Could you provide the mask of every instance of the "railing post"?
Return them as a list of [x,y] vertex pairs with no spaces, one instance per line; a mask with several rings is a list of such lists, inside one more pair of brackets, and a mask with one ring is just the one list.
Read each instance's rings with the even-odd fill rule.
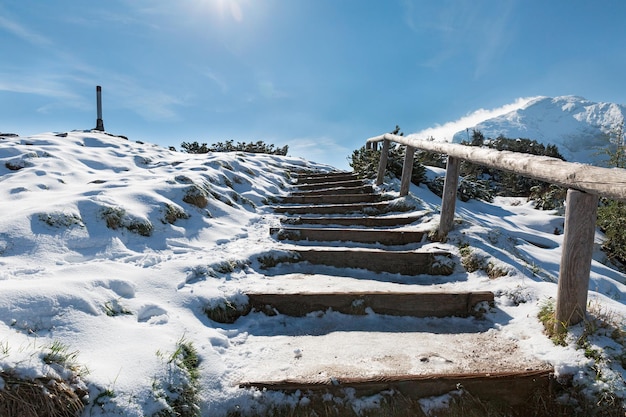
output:
[[567,326],[581,322],[585,318],[588,291],[596,224],[597,211],[599,196],[572,189],[567,190],[564,235],[561,258],[556,306],[556,315],[555,332],[563,332]]
[[384,177],[387,165],[389,148],[390,145],[390,141],[384,138],[379,162],[378,174],[377,178],[376,185],[380,185],[384,182]]
[[452,156],[448,156],[446,167],[446,174],[444,182],[444,187],[442,196],[442,200],[439,229],[437,238],[441,241],[445,240],[449,231],[451,230],[454,218],[460,166],[461,160]]
[[413,167],[413,160],[414,156],[415,148],[411,146],[406,146],[405,156],[404,158],[402,175],[401,179],[400,196],[407,196],[411,182],[412,173]]

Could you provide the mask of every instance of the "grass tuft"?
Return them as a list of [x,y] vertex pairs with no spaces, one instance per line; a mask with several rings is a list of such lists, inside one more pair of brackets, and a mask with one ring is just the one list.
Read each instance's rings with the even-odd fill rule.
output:
[[0,415],[10,417],[77,417],[81,415],[84,407],[81,397],[87,393],[77,391],[66,381],[50,378],[24,379],[0,370],[0,380],[4,382],[4,388],[0,390]]
[[[87,373],[87,369],[78,363],[78,351],[70,351],[67,346],[58,341],[54,341],[51,345],[45,348],[41,357],[42,361],[51,368],[47,376],[32,378],[26,378],[13,371],[5,369],[0,371],[0,416],[39,417],[77,417],[81,415],[84,408],[83,398],[87,398],[88,391],[81,379],[81,375]],[[9,354],[7,343],[4,348],[6,354]]]
[[167,371],[164,380],[160,381],[156,379],[153,383],[153,388],[156,397],[164,399],[167,407],[152,415],[152,417],[200,417],[199,396],[200,387],[199,380],[199,366],[200,362],[197,351],[191,342],[183,336],[177,341],[175,351],[168,356],[157,351],[157,356],[164,359]]

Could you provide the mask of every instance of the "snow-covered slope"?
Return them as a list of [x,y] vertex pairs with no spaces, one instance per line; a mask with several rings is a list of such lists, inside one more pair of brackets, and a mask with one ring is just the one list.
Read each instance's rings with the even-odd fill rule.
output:
[[[253,313],[231,325],[220,325],[208,319],[204,309],[228,298],[237,300],[244,289],[268,286],[271,280],[259,266],[259,256],[291,247],[272,238],[267,229],[279,225],[278,216],[264,204],[268,197],[284,194],[291,172],[305,168],[327,170],[331,168],[296,158],[240,153],[189,155],[96,132],[77,131],[60,134],[48,133],[30,137],[0,137],[0,370],[26,377],[53,375],[61,371],[43,358],[53,345],[65,346],[73,363],[89,368],[81,377],[89,394],[85,416],[151,416],[163,409],[174,375],[171,357],[181,339],[194,343],[200,359],[200,404],[202,415],[222,416],[257,405],[259,396],[239,389],[236,384],[263,358],[286,373],[298,372],[302,362],[311,361],[297,336],[286,341],[307,360],[282,360],[261,344],[250,343],[259,332],[274,329],[278,320],[296,335],[316,334],[315,325],[337,330],[338,346],[354,344],[354,332],[343,331],[346,321],[373,332],[391,325],[407,325],[405,334],[429,319],[395,318],[373,314],[357,318],[329,312],[301,320]],[[574,374],[577,383],[596,390],[611,389],[621,399],[626,399],[625,370],[611,358],[623,352],[607,334],[592,334],[590,346],[608,354],[596,363],[573,345],[556,346],[544,335],[536,316],[542,304],[555,295],[562,238],[563,218],[555,212],[538,211],[522,199],[498,199],[493,203],[474,201],[458,203],[456,223],[448,243],[430,243],[455,254],[457,267],[449,281],[433,283],[432,277],[375,276],[361,271],[329,271],[364,291],[385,286],[425,285],[451,291],[490,290],[496,294],[496,307],[484,316],[489,332],[515,342],[526,353],[551,364],[560,373]],[[597,250],[591,273],[590,300],[618,317],[626,316],[626,280],[623,274],[604,264],[602,253]],[[424,186],[412,186],[410,201],[426,212],[423,225],[406,226],[424,228],[437,224],[440,200]],[[469,246],[483,269],[468,273],[459,263],[459,246]],[[487,264],[501,269],[506,275],[491,280],[485,271]],[[291,274],[299,266],[280,265],[272,274]],[[385,355],[380,346],[366,344],[367,354]],[[386,192],[397,197],[398,183],[391,183]],[[466,321],[458,319],[457,331],[466,331]],[[580,326],[572,330],[573,341],[583,331]]]
[[89,368],[87,381],[92,401],[104,391],[116,394],[87,415],[149,416],[164,406],[150,381],[167,373],[167,362],[156,354],[169,355],[176,349],[176,341],[185,336],[196,344],[211,380],[224,372],[221,357],[209,346],[224,344],[227,339],[218,331],[203,324],[202,311],[213,300],[223,298],[224,271],[267,250],[271,243],[267,224],[258,211],[267,198],[281,194],[291,172],[303,169],[331,169],[296,158],[244,153],[194,155],[176,152],[153,145],[138,143],[101,133],[77,131],[59,134],[47,133],[31,137],[0,137],[0,370],[34,378],[57,374],[59,370],[41,360],[46,352],[55,342],[78,354],[77,361]]
[[468,133],[473,129],[481,131],[486,138],[495,138],[501,135],[510,138],[524,138],[533,139],[545,144],[556,144],[566,160],[586,163],[601,164],[606,159],[601,150],[608,146],[610,137],[615,134],[626,114],[626,106],[613,103],[596,103],[577,96],[563,96],[554,98],[546,97],[537,98],[512,111],[500,116],[486,120],[468,129],[456,133],[453,138],[453,142],[460,142],[468,139]]

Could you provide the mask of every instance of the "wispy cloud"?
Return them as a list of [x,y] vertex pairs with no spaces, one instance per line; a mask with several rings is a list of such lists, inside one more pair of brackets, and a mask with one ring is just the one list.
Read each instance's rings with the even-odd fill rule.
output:
[[127,109],[139,115],[146,120],[179,120],[178,107],[186,104],[179,96],[169,94],[157,88],[150,88],[140,81],[128,76],[113,73],[103,74],[86,66],[76,73],[62,74],[48,72],[30,71],[26,72],[12,71],[0,72],[0,91],[38,95],[52,100],[41,107],[37,111],[46,113],[62,107],[83,108],[91,104],[86,97],[92,98],[86,91],[92,92],[95,87],[94,74],[98,74],[97,78],[101,80],[105,88],[105,101],[109,101],[113,106]]
[[53,43],[49,39],[21,25],[17,22],[2,16],[0,16],[0,29],[10,33],[19,38],[34,45],[39,46],[49,46]]
[[454,121],[432,127],[410,135],[408,136],[418,139],[424,139],[433,138],[439,141],[444,141],[451,142],[455,133],[471,128],[480,123],[488,119],[500,116],[520,108],[538,97],[527,97],[525,98],[519,98],[512,103],[493,109],[480,109],[473,112]]
[[113,75],[107,82],[110,86],[107,93],[111,95],[111,100],[118,107],[126,108],[139,115],[146,120],[155,121],[176,121],[181,119],[176,107],[186,104],[178,96],[172,95],[158,88],[152,88],[131,77],[120,75]]
[[430,53],[423,54],[418,65],[431,68],[437,68],[463,58],[465,63],[473,66],[473,73],[475,77],[483,76],[492,65],[494,61],[507,47],[514,34],[514,29],[510,23],[516,2],[508,1],[495,3],[472,0],[444,0],[434,3],[411,0],[403,0],[403,20],[406,26],[422,40],[427,38],[429,44],[433,46]]
[[55,74],[44,73],[5,72],[0,74],[0,91],[4,91],[17,93],[32,94],[63,100],[72,100],[79,99],[77,95],[71,92],[67,85],[68,80]]
[[222,93],[227,93],[229,89],[229,87],[222,77],[210,69],[205,69],[207,70],[200,70],[201,74],[210,80],[217,85]]
[[510,24],[510,17],[513,11],[513,3],[504,1],[497,4],[497,11],[496,15],[489,24],[484,26],[481,36],[477,40],[477,47],[475,51],[476,65],[474,74],[477,78],[485,74],[501,52],[505,51],[512,37],[511,33],[514,31]]

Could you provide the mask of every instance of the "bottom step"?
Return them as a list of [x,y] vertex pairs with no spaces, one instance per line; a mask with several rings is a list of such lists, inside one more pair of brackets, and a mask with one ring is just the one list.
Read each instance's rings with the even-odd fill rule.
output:
[[291,393],[298,391],[309,393],[323,393],[338,394],[342,389],[350,388],[354,390],[356,396],[366,396],[392,390],[408,398],[417,399],[442,395],[462,388],[473,396],[488,401],[494,400],[504,402],[510,405],[524,405],[536,391],[547,393],[551,392],[553,369],[547,369],[537,370],[494,373],[472,373],[388,376],[377,378],[348,378],[344,380],[333,379],[328,381],[308,383],[296,380],[247,382],[240,384],[240,388],[253,388]]

